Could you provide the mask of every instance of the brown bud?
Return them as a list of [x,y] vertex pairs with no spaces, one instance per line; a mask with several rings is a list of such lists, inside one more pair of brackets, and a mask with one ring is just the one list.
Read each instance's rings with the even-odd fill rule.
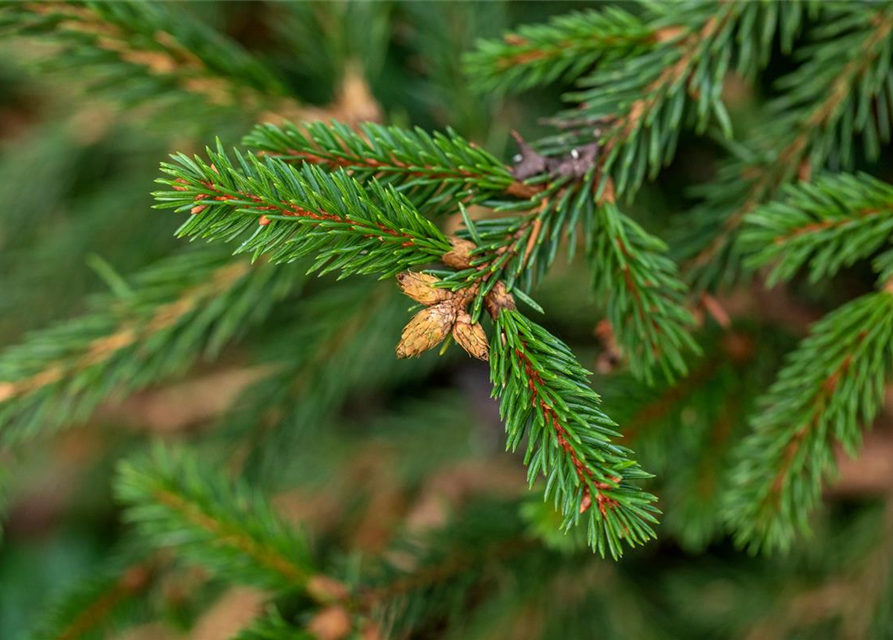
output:
[[514,298],[507,290],[503,282],[499,281],[487,295],[484,301],[487,309],[491,317],[496,319],[503,309],[512,310],[516,309]]
[[470,267],[471,252],[477,247],[474,243],[465,239],[455,237],[451,238],[452,250],[444,254],[442,259],[444,264],[455,269],[466,269]]
[[441,343],[449,333],[456,318],[456,308],[447,301],[424,309],[413,317],[403,330],[401,340],[396,349],[397,358],[415,357]]
[[471,322],[471,318],[467,313],[463,312],[459,314],[453,329],[452,334],[457,343],[470,355],[483,361],[487,361],[489,357],[489,346],[486,334],[480,324]]
[[341,640],[350,634],[352,625],[350,617],[346,610],[340,606],[332,606],[322,610],[311,619],[307,626],[308,631],[312,633],[320,640]]
[[446,289],[436,288],[432,285],[440,280],[434,276],[408,271],[397,275],[398,284],[404,294],[416,301],[429,306],[443,301],[451,297],[450,292]]

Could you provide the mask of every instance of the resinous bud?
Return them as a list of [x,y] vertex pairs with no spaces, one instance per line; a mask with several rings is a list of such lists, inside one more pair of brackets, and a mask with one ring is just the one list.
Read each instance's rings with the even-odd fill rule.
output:
[[426,308],[417,313],[409,322],[404,329],[399,343],[396,348],[397,357],[402,358],[416,357],[441,343],[449,334],[456,319],[456,310],[450,303],[441,303]]
[[482,326],[478,323],[472,323],[470,315],[462,311],[458,316],[453,328],[452,334],[457,343],[470,355],[486,362],[489,358],[489,346],[486,334]]
[[435,276],[414,272],[408,271],[401,273],[397,276],[398,284],[403,293],[414,300],[428,306],[433,305],[448,299],[451,295],[449,290],[441,288],[437,288],[433,285],[440,280]]

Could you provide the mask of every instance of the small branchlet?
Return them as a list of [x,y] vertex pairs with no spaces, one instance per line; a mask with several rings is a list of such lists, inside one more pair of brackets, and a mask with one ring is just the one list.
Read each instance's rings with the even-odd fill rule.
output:
[[632,452],[614,443],[614,424],[599,408],[600,400],[590,386],[587,374],[565,344],[515,310],[503,306],[495,321],[496,333],[490,358],[493,395],[500,399],[500,413],[505,422],[509,449],[515,449],[526,441],[525,461],[528,466],[528,481],[532,486],[540,475],[546,478],[545,496],[552,499],[563,515],[565,530],[585,519],[587,538],[591,547],[603,555],[607,552],[616,557],[623,553],[622,543],[640,545],[655,535],[650,525],[656,522],[653,498],[633,482],[649,477],[632,458]]

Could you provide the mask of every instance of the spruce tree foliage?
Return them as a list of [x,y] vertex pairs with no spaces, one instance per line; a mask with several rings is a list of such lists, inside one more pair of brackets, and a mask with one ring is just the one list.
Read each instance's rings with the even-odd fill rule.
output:
[[134,524],[141,535],[163,547],[176,547],[183,558],[219,572],[238,583],[253,584],[273,589],[299,588],[305,585],[312,574],[306,540],[282,523],[262,497],[252,493],[248,487],[231,483],[186,452],[158,448],[149,459],[128,461],[120,467],[116,491],[119,501],[128,507],[124,518]]
[[753,253],[748,262],[750,267],[773,266],[766,283],[770,286],[781,280],[789,280],[807,266],[810,281],[817,282],[826,277],[830,277],[859,260],[869,258],[882,248],[891,231],[890,201],[893,194],[890,185],[865,174],[850,175],[842,173],[818,177],[814,183],[803,183],[788,186],[778,201],[769,203],[748,215],[740,242]]
[[[643,0],[569,8],[537,3],[443,3],[421,10],[403,2],[260,2],[251,17],[224,3],[0,2],[0,34],[33,75],[0,77],[0,104],[40,77],[82,90],[83,114],[0,148],[0,277],[10,317],[0,333],[0,512],[12,509],[3,545],[17,545],[17,516],[29,458],[85,436],[102,454],[105,523],[115,518],[117,547],[93,578],[59,591],[30,632],[35,638],[100,638],[150,622],[196,630],[219,596],[247,589],[261,605],[230,637],[246,640],[449,637],[890,637],[893,567],[889,476],[847,459],[884,451],[889,426],[884,403],[893,370],[893,193],[886,170],[893,117],[893,2],[752,1],[659,3]],[[47,329],[27,316],[34,282],[54,283],[72,262],[68,249],[94,270],[85,304],[62,295],[34,316],[59,318]],[[149,215],[150,176],[128,161],[134,147],[161,165]],[[179,421],[166,415],[194,404],[211,405]],[[207,375],[217,401],[193,392]],[[159,228],[178,240],[153,242]],[[214,377],[235,369],[240,383]]]
[[226,253],[205,247],[175,255],[148,268],[129,283],[123,281],[118,292],[100,295],[90,303],[94,310],[83,317],[32,334],[27,341],[8,350],[1,365],[4,381],[0,387],[0,406],[4,427],[0,440],[7,445],[83,420],[102,400],[123,389],[141,388],[185,369],[203,355],[214,357],[226,343],[268,312],[276,300],[281,299],[302,280],[294,273],[278,272],[268,267],[253,268],[245,261],[233,262]]
[[36,4],[8,2],[0,22],[0,33],[11,31],[36,36],[45,36],[64,48],[44,65],[55,72],[88,74],[90,89],[110,94],[114,99],[133,106],[149,101],[159,101],[165,110],[180,108],[202,109],[212,116],[222,108],[250,112],[297,107],[281,103],[288,100],[284,85],[267,66],[247,52],[237,43],[189,15],[159,3],[52,2]]

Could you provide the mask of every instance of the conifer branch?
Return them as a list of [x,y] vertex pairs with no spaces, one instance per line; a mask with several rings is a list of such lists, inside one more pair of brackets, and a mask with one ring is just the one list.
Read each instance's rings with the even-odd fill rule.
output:
[[838,8],[835,19],[815,34],[818,40],[810,50],[811,56],[798,70],[779,81],[779,87],[789,92],[769,105],[766,113],[773,123],[755,136],[754,144],[740,150],[743,157],[728,162],[720,169],[717,181],[698,189],[705,201],[688,216],[693,219],[692,230],[679,238],[679,245],[688,247],[684,267],[698,287],[709,287],[736,278],[742,257],[734,250],[734,239],[744,219],[755,207],[776,195],[780,187],[798,178],[807,180],[813,171],[823,168],[831,157],[847,165],[852,161],[852,135],[858,133],[865,139],[868,156],[876,155],[879,141],[890,140],[891,112],[886,103],[893,80],[889,67],[893,37],[893,11],[887,3],[874,5],[844,5]]
[[50,607],[49,613],[32,636],[33,640],[85,640],[89,638],[102,638],[109,629],[127,620],[129,611],[136,608],[136,601],[154,582],[157,567],[154,561],[149,560],[127,563],[118,560],[100,576],[84,582],[65,594],[63,598]]
[[746,263],[749,268],[775,263],[768,279],[769,286],[780,280],[789,280],[804,266],[809,266],[810,280],[814,282],[833,275],[840,269],[870,255],[888,241],[893,231],[893,187],[866,174],[837,174],[820,177],[813,184],[803,183],[783,189],[780,200],[761,206],[746,216],[744,229],[740,237],[741,247],[754,253]]
[[[594,122],[610,118],[609,128],[602,138],[604,149],[601,169],[606,176],[616,164],[619,170],[614,177],[617,193],[633,192],[645,178],[646,167],[653,177],[662,165],[673,156],[688,91],[695,90],[700,127],[705,129],[708,115],[711,111],[728,120],[717,91],[710,83],[715,76],[721,78],[728,60],[721,57],[715,60],[705,59],[719,68],[707,71],[706,65],[700,64],[712,48],[723,51],[725,40],[731,37],[734,19],[741,6],[731,2],[706,14],[700,27],[681,38],[671,38],[666,46],[654,52],[654,57],[643,56],[637,61],[635,86],[624,92],[606,92],[605,87],[624,87],[625,83],[616,79],[616,69],[601,70],[584,82],[588,90],[575,94],[570,98],[586,104],[585,110],[574,114],[575,119],[584,117]],[[695,71],[702,75],[697,90],[693,87]]]
[[0,357],[0,440],[9,443],[86,418],[98,403],[116,391],[134,390],[181,371],[203,353],[213,355],[234,336],[245,330],[247,324],[261,317],[301,279],[298,272],[236,261],[216,248],[202,248],[165,259],[135,277],[126,300],[103,294],[92,301],[92,311],[83,317],[34,334],[25,343],[9,349]]
[[[482,203],[495,207],[501,213],[524,212],[520,215],[476,222],[474,239],[478,245],[462,261],[449,265],[459,270],[444,277],[444,285],[456,288],[479,287],[472,318],[477,319],[485,297],[500,279],[512,290],[517,280],[522,288],[530,287],[537,277],[543,275],[556,256],[559,243],[566,234],[573,244],[577,224],[585,219],[591,196],[584,183],[546,176],[522,182],[499,160],[453,133],[429,135],[420,129],[409,131],[375,125],[363,125],[358,133],[339,123],[302,125],[287,125],[282,129],[268,125],[260,126],[244,140],[247,145],[286,160],[319,165],[329,170],[344,169],[360,181],[377,180],[390,185],[409,198],[421,212],[432,215],[454,211],[462,204]],[[462,237],[471,238],[473,233],[469,229]]]
[[[316,123],[299,128],[290,124],[281,129],[267,125],[258,127],[244,142],[252,147],[285,159],[318,164],[330,170],[345,169],[360,180],[377,179],[391,183],[427,213],[454,209],[460,202],[494,204],[498,212],[519,214],[474,222],[474,229],[466,229],[461,236],[476,243],[465,261],[449,265],[458,271],[443,276],[444,287],[478,287],[471,319],[477,320],[487,295],[498,282],[504,282],[509,291],[530,289],[549,269],[564,238],[573,247],[582,228],[587,241],[598,293],[608,298],[611,317],[621,333],[624,346],[641,358],[631,358],[635,373],[650,380],[653,368],[660,367],[668,375],[686,370],[681,353],[697,348],[687,332],[692,317],[681,306],[682,283],[675,277],[673,265],[662,254],[665,246],[616,210],[612,203],[596,208],[593,195],[592,166],[580,180],[568,175],[546,175],[521,183],[501,162],[452,133],[429,135],[418,129],[412,132],[372,125],[362,126],[360,134],[343,125]],[[517,196],[518,200],[503,200],[507,196]]]
[[544,187],[522,183],[514,177],[509,168],[492,155],[469,142],[450,130],[432,135],[419,128],[411,130],[365,123],[356,131],[339,122],[298,124],[286,123],[280,128],[271,124],[259,125],[243,140],[243,144],[266,155],[273,155],[287,161],[319,165],[331,171],[342,168],[362,182],[374,177],[386,184],[392,184],[426,212],[436,213],[454,211],[458,200],[469,204],[500,196],[530,199]]
[[506,424],[509,448],[514,450],[527,438],[525,462],[528,466],[528,481],[532,486],[541,473],[546,479],[546,498],[553,498],[564,517],[564,529],[576,524],[587,511],[587,534],[590,545],[602,555],[607,551],[616,558],[622,554],[622,541],[634,547],[655,536],[650,524],[656,522],[653,497],[629,482],[649,477],[630,457],[629,451],[610,442],[619,435],[611,428],[615,425],[598,407],[599,398],[590,388],[586,371],[579,365],[567,346],[516,311],[505,309],[497,316],[490,362],[494,396],[501,399],[500,412]]
[[506,34],[502,40],[480,41],[477,50],[466,55],[464,61],[465,70],[477,92],[482,93],[523,91],[560,80],[567,81],[575,79],[597,64],[602,64],[616,57],[627,55],[658,40],[660,36],[634,15],[615,7],[607,7],[600,11],[587,10],[554,17],[547,23],[521,26],[515,33]]
[[698,347],[689,332],[695,324],[694,318],[684,305],[685,286],[677,277],[675,264],[665,255],[666,247],[658,238],[649,234],[628,217],[622,214],[612,202],[606,202],[597,208],[593,232],[594,237],[590,260],[592,266],[594,290],[607,301],[607,316],[634,375],[649,382],[653,381],[653,369],[660,368],[667,379],[686,372],[685,353],[697,353]]
[[208,149],[210,165],[198,157],[191,159],[182,154],[173,157],[178,164],[163,164],[161,169],[172,178],[158,181],[172,187],[173,191],[154,193],[159,208],[174,208],[179,212],[188,211],[192,216],[178,231],[178,235],[230,241],[252,232],[240,245],[238,252],[251,251],[255,257],[266,253],[274,263],[289,262],[315,253],[316,259],[310,270],[322,273],[341,271],[343,275],[380,273],[384,279],[412,266],[436,261],[451,249],[448,240],[431,222],[421,216],[410,202],[393,188],[372,181],[367,190],[342,170],[331,174],[311,165],[296,169],[276,158],[259,159],[236,152],[237,168],[219,147],[217,153]]
[[298,118],[304,113],[299,104],[287,96],[283,85],[267,68],[249,55],[240,45],[191,17],[186,11],[167,4],[136,2],[71,2],[41,1],[6,4],[0,11],[0,31],[42,37],[61,44],[64,49],[50,63],[61,70],[89,71],[95,78],[91,87],[114,96],[127,105],[163,97],[196,99],[197,103],[222,108],[248,110],[258,113],[268,110]]
[[125,516],[149,542],[158,547],[174,547],[187,561],[204,566],[229,581],[282,590],[306,588],[315,573],[305,540],[278,518],[264,498],[241,483],[232,483],[220,472],[200,463],[194,454],[187,451],[156,447],[151,456],[121,463],[115,487],[116,496],[127,508]]
[[806,530],[808,514],[819,501],[822,481],[836,470],[834,445],[839,442],[853,456],[861,441],[861,425],[870,425],[881,406],[885,384],[893,374],[893,296],[886,290],[853,300],[825,317],[813,327],[811,333],[790,356],[775,382],[760,402],[761,409],[753,419],[753,432],[738,447],[732,488],[727,496],[726,515],[735,532],[736,540],[754,550],[787,549],[796,531]]
[[731,134],[730,119],[720,96],[726,72],[733,68],[742,75],[750,75],[767,61],[777,28],[782,30],[787,43],[800,27],[803,13],[801,3],[731,2],[717,5],[690,3],[670,11],[651,3],[648,8],[655,13],[648,25],[655,37],[655,44],[636,55],[624,56],[597,66],[594,72],[579,81],[580,89],[565,98],[580,105],[561,114],[554,122],[564,130],[545,144],[563,150],[598,141],[602,148],[599,160],[600,194],[610,178],[618,196],[631,197],[647,176],[653,178],[674,156],[680,130],[690,115],[695,121],[697,131],[703,133],[711,122],[716,121],[728,138]]
[[[728,482],[728,470],[732,448],[746,428],[749,411],[757,394],[766,386],[766,366],[759,366],[771,352],[767,349],[761,353],[754,336],[737,329],[730,330],[702,330],[703,355],[693,360],[690,373],[674,382],[648,387],[627,376],[611,375],[601,381],[604,402],[622,428],[625,444],[635,449],[639,458],[657,477],[655,490],[669,506],[661,524],[665,535],[671,535],[690,550],[703,549],[723,528],[721,509]],[[760,337],[770,344],[763,332]]]

